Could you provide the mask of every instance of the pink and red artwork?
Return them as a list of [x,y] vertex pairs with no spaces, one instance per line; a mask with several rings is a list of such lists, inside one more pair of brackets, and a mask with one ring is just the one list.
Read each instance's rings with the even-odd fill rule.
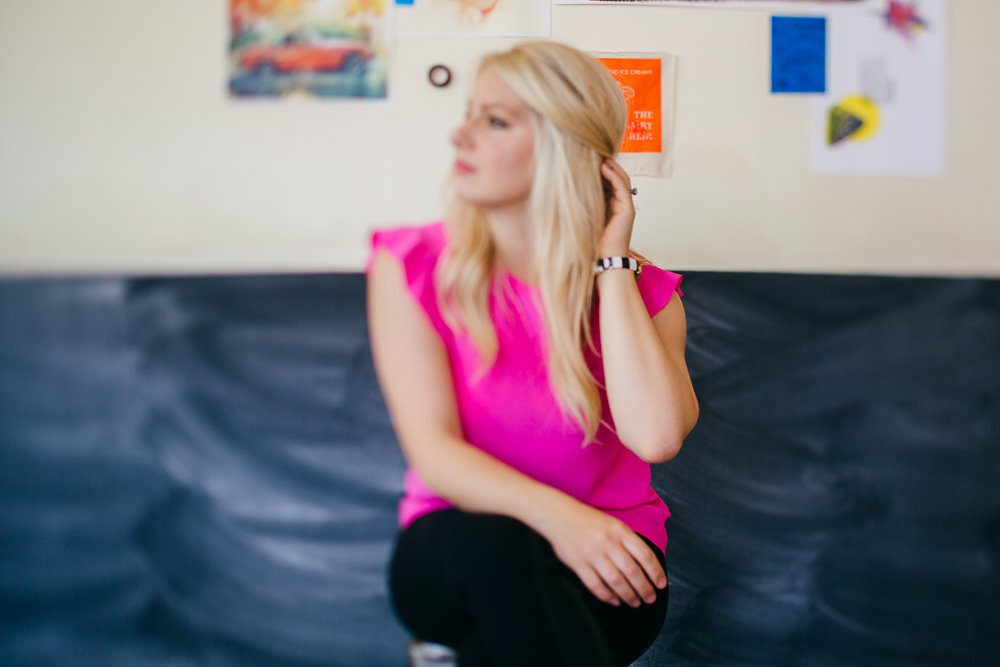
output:
[[906,39],[912,41],[916,33],[927,28],[927,23],[920,15],[918,11],[917,2],[905,2],[901,0],[889,0],[884,16],[887,27],[899,33]]

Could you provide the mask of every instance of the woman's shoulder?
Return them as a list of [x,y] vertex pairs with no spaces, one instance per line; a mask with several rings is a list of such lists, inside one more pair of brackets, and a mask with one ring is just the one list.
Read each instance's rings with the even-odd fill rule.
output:
[[431,223],[380,228],[372,231],[370,237],[370,251],[365,271],[370,277],[377,251],[383,250],[396,259],[401,267],[406,290],[427,314],[437,330],[444,336],[446,329],[439,312],[434,281],[435,268],[444,246],[444,227],[442,221],[435,221]]
[[443,248],[445,240],[444,229],[444,222],[439,220],[417,224],[406,224],[376,228],[370,232],[370,249],[373,253],[377,248],[384,248],[395,255],[403,254],[417,250],[439,252]]
[[409,224],[377,228],[370,232],[369,241],[369,254],[365,269],[366,273],[370,270],[377,250],[383,249],[400,261],[409,273],[433,268],[445,244],[444,223],[440,220],[419,224]]

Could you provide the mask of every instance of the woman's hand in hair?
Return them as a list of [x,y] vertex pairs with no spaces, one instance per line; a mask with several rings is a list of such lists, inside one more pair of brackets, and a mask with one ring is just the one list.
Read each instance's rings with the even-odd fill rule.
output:
[[655,601],[656,588],[666,588],[667,579],[656,555],[642,539],[622,521],[579,501],[573,501],[550,513],[539,531],[549,542],[559,560],[572,570],[595,596],[608,604],[619,605],[619,600],[634,607]]
[[603,178],[607,180],[611,187],[611,194],[608,204],[607,219],[598,247],[600,257],[615,256],[627,256],[629,248],[635,214],[631,191],[632,187],[628,174],[614,159],[605,158],[600,167]]

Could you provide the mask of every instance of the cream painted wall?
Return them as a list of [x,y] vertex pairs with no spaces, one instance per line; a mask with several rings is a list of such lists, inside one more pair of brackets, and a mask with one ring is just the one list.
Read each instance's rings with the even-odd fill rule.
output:
[[[399,42],[387,101],[231,100],[226,92],[226,1],[1,0],[0,13],[0,271],[10,274],[155,274],[361,270],[366,253],[366,234],[371,227],[429,220],[440,215],[440,188],[451,159],[447,133],[461,115],[471,67],[477,54],[511,45],[510,39]],[[636,245],[667,268],[930,275],[1000,275],[1000,129],[1000,54],[992,34],[1000,23],[1000,1],[951,0],[949,12],[949,138],[946,179],[816,176],[808,172],[809,98],[769,95],[769,13],[655,7],[553,6],[553,37],[590,51],[665,50],[679,56],[674,177],[666,180],[638,177]],[[431,88],[425,74],[433,62],[446,62],[456,73],[456,83],[446,91]]]

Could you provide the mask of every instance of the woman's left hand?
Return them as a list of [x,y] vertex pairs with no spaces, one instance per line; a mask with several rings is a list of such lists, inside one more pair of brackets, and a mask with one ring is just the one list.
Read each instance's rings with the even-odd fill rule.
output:
[[631,191],[632,187],[628,173],[613,158],[605,158],[601,165],[602,176],[612,185],[612,195],[608,207],[608,219],[598,243],[599,257],[618,256],[627,256],[629,247],[635,214]]

